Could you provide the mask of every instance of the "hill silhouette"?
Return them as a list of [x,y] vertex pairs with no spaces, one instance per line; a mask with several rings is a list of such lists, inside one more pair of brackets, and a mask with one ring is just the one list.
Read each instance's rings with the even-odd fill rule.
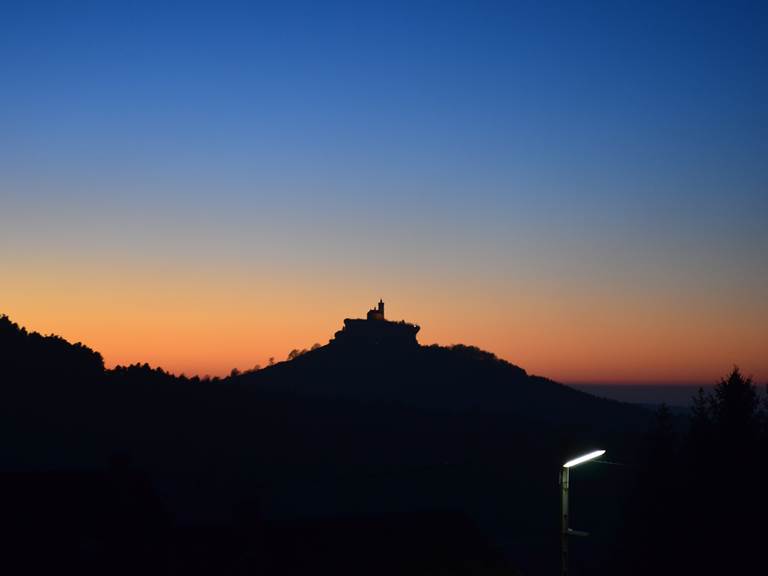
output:
[[[456,574],[508,573],[514,567],[529,575],[557,570],[557,469],[567,457],[598,445],[619,459],[632,460],[635,440],[649,422],[649,413],[632,406],[597,398],[527,372],[474,346],[419,346],[416,325],[387,321],[382,318],[350,319],[328,344],[258,371],[213,381],[175,376],[144,364],[105,370],[101,356],[84,346],[28,332],[4,317],[0,318],[0,372],[2,395],[2,464],[5,531],[17,535],[5,544],[12,555],[33,547],[54,547],[68,563],[86,573],[140,570],[146,573],[297,573],[303,571],[297,558],[317,569],[340,573],[442,572],[447,558]],[[606,573],[620,515],[625,471],[616,468],[596,474],[585,470],[579,496],[590,505],[574,513],[597,533],[588,544],[573,549],[574,562],[594,572]]]
[[476,347],[464,345],[442,346],[422,346],[417,343],[412,324],[401,322],[354,320],[347,319],[345,326],[330,343],[304,353],[288,361],[230,379],[237,384],[262,387],[266,390],[279,390],[306,397],[344,398],[365,403],[411,406],[435,412],[458,413],[494,413],[528,421],[545,422],[558,426],[597,425],[604,429],[612,427],[622,430],[646,423],[648,414],[631,405],[600,398],[542,377],[529,375],[525,370]]

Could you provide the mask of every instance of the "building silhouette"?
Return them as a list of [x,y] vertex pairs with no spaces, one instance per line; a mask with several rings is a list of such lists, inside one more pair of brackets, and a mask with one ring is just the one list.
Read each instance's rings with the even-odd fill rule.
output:
[[399,347],[418,346],[416,335],[420,329],[418,325],[402,321],[394,322],[385,319],[384,310],[384,303],[381,299],[377,306],[368,311],[365,319],[345,319],[343,329],[335,333],[331,343],[337,345],[347,345],[369,347]]
[[381,298],[376,308],[369,310],[367,314],[367,320],[384,320],[384,303]]

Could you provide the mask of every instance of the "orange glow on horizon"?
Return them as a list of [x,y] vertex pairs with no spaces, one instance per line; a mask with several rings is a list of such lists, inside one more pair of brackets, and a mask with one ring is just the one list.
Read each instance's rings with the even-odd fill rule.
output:
[[334,283],[316,286],[316,299],[307,299],[303,289],[198,280],[193,290],[159,277],[153,283],[124,282],[116,278],[88,291],[65,285],[52,297],[44,283],[4,295],[3,302],[14,304],[1,311],[27,329],[80,341],[103,354],[107,367],[146,362],[177,374],[223,376],[233,368],[243,370],[285,359],[289,351],[327,343],[346,317],[361,317],[382,295],[386,300],[388,319],[413,321],[422,327],[418,340],[423,344],[470,344],[485,349],[533,373],[564,382],[617,383],[621,382],[712,383],[736,364],[760,381],[768,376],[767,362],[755,343],[767,340],[764,327],[749,324],[738,333],[723,339],[720,315],[704,319],[694,311],[681,311],[670,326],[638,306],[633,313],[621,313],[625,302],[603,300],[597,314],[586,302],[555,305],[543,294],[520,293],[521,306],[510,305],[501,295],[463,306],[461,296],[445,290],[437,297],[424,290],[414,290],[399,302],[387,301],[386,290],[366,298]]

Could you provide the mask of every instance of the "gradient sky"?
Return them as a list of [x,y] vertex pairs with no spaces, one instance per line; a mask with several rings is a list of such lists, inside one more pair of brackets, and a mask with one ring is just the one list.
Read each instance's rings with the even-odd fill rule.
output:
[[531,371],[568,382],[711,382],[735,365],[761,379],[768,379],[768,6],[763,2],[404,2],[160,2],[40,1],[0,2],[0,312],[33,330],[82,341],[102,352],[108,365],[146,361],[180,373],[219,374],[286,356],[289,350],[327,342],[346,316],[360,316],[381,297],[388,303],[388,316],[421,324],[421,342],[477,344]]

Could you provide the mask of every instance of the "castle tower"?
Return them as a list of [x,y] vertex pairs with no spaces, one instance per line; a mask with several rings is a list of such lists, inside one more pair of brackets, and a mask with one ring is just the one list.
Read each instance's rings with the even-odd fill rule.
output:
[[367,314],[367,320],[384,320],[384,305],[383,300],[380,300],[376,308],[369,310]]

